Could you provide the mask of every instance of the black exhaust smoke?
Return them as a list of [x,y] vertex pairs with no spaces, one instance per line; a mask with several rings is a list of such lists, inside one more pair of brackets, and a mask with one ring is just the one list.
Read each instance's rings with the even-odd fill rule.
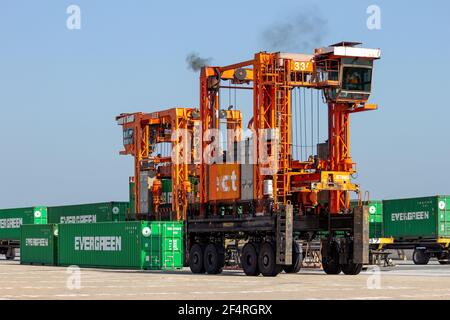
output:
[[293,51],[297,52],[301,51],[305,53],[312,53],[312,49],[323,46],[323,40],[327,33],[328,27],[328,20],[322,17],[317,7],[310,7],[312,8],[303,9],[300,13],[290,16],[285,19],[276,22],[263,30],[261,34],[262,42],[265,49],[276,51]]
[[204,58],[200,57],[198,53],[193,52],[189,54],[188,54],[186,58],[186,61],[188,65],[188,68],[195,72],[199,71],[202,67],[209,65],[212,59],[210,58]]

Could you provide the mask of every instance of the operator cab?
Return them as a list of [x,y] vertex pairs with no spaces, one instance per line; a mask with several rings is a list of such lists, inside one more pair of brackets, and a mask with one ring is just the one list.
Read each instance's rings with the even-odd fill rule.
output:
[[348,103],[363,103],[367,102],[370,96],[372,87],[373,61],[381,57],[381,51],[378,49],[369,49],[358,47],[362,43],[352,42],[342,42],[323,48],[315,49],[315,59],[319,76],[322,80],[326,81],[329,85],[324,91],[327,102]]

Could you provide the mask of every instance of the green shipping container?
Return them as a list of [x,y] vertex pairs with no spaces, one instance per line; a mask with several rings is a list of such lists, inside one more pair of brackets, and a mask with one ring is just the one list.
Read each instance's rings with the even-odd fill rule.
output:
[[56,238],[57,234],[57,225],[53,224],[43,224],[37,225],[22,225],[21,229],[20,252],[20,264],[27,264],[50,265],[56,265],[57,259],[56,257],[57,253],[57,242]]
[[[182,254],[182,246],[183,233],[175,230],[172,222],[142,222],[93,223],[89,224],[59,224],[58,247],[58,265],[75,265],[87,267],[97,267],[139,269],[168,269],[181,268],[183,259]],[[181,249],[178,251],[173,248],[180,243]],[[174,244],[173,240],[180,241]],[[174,238],[179,236],[180,240]]]
[[383,201],[383,220],[384,236],[388,237],[408,239],[414,239],[418,238],[425,239],[435,239],[443,237],[450,237],[450,196],[434,196],[428,197],[388,200]]
[[[162,179],[161,182],[162,185],[161,204],[171,204],[172,202],[172,180],[170,179]],[[197,201],[198,189],[198,185],[199,179],[194,177],[189,177],[189,181],[191,184],[191,191],[188,195],[188,199],[189,203],[194,203]]]
[[33,207],[34,215],[34,224],[47,224],[48,218],[48,208],[44,206]]
[[89,204],[71,205],[48,207],[48,223],[59,223],[63,224],[74,223],[88,223],[125,221],[128,216],[129,202],[106,202],[104,203],[95,203]]
[[20,230],[21,225],[26,224],[43,224],[47,223],[47,208],[42,206],[38,207],[19,208],[7,209],[0,209],[0,240],[20,240],[21,235]]
[[[365,202],[362,204],[369,207],[369,238],[379,238],[383,237],[383,201],[374,200],[367,203]],[[351,201],[350,206],[355,207],[358,203],[358,201]]]
[[151,258],[149,268],[153,270],[166,270],[182,268],[183,264],[183,223],[179,222],[160,222],[151,222],[151,242],[150,246]]
[[162,179],[161,182],[162,186],[161,203],[162,204],[171,204],[172,202],[172,180],[170,179]]
[[371,239],[375,239],[382,238],[384,234],[383,231],[383,226],[382,222],[369,222],[369,236]]

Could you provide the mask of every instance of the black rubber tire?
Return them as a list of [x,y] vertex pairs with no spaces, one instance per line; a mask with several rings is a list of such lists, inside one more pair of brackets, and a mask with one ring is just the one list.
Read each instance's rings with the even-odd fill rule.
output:
[[196,274],[200,274],[205,273],[205,269],[203,261],[204,257],[204,251],[203,246],[197,243],[191,246],[189,257],[189,266],[191,270],[192,273]]
[[427,265],[430,259],[430,254],[424,252],[426,251],[422,250],[419,250],[415,249],[413,253],[413,260],[414,264],[419,265]]
[[258,266],[260,271],[263,276],[269,277],[273,277],[277,275],[281,272],[282,268],[281,266],[276,264],[276,254],[273,245],[269,242],[264,242],[261,246],[259,251],[258,258]]
[[261,273],[260,272],[258,264],[258,255],[257,251],[256,246],[255,244],[249,242],[249,243],[245,244],[242,250],[241,257],[241,263],[244,273],[248,276],[257,276]]
[[349,264],[341,265],[342,272],[347,275],[357,275],[361,272],[363,265],[364,264],[360,264],[350,263]]
[[220,244],[221,243],[217,243],[215,244],[217,249],[219,260],[219,268],[218,273],[222,273],[223,269],[225,265],[225,249],[224,245]]
[[8,260],[14,260],[15,258],[15,250],[16,252],[15,248],[9,248],[6,253],[5,256],[7,261]]
[[450,264],[450,256],[448,252],[442,252],[438,254],[437,257],[439,264],[443,265],[447,265]]
[[187,249],[188,247],[186,241],[183,246],[183,254],[184,256],[183,267],[188,267],[190,266],[189,255],[187,255]]
[[291,265],[285,265],[284,264],[283,269],[285,273],[297,273],[300,271],[302,264],[303,259],[301,249],[300,251],[300,246],[295,240],[293,243],[292,258],[293,264]]
[[322,258],[322,265],[323,271],[327,274],[332,275],[336,275],[340,273],[342,271],[341,266],[339,263],[339,245],[335,242],[333,242],[328,250],[329,254],[325,257],[324,255]]
[[204,270],[209,274],[217,274],[222,272],[222,270],[224,262],[224,257],[223,252],[219,252],[220,249],[218,245],[213,243],[209,243],[206,247],[204,251],[203,261],[204,265]]

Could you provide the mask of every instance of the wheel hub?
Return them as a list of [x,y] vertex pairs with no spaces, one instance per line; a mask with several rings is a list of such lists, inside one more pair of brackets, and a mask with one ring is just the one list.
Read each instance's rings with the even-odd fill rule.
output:
[[269,258],[266,254],[265,256],[264,254],[263,259],[264,266],[268,266],[269,264]]

